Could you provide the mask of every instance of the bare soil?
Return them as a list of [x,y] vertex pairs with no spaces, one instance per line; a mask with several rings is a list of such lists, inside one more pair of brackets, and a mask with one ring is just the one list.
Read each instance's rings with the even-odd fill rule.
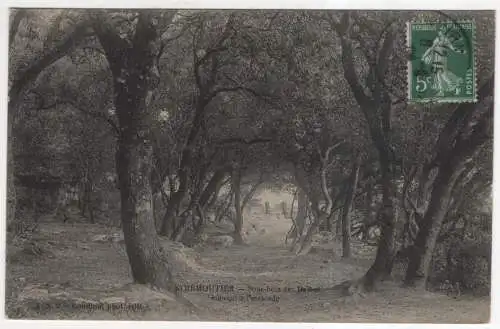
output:
[[308,255],[294,256],[284,244],[284,237],[290,226],[290,221],[277,214],[263,215],[259,206],[255,211],[248,212],[244,229],[246,233],[246,245],[223,248],[197,247],[193,249],[177,246],[177,256],[186,265],[176,273],[178,295],[158,291],[142,285],[132,284],[128,261],[123,242],[113,239],[102,241],[101,236],[119,236],[120,230],[97,224],[77,223],[43,223],[33,239],[39,250],[31,255],[23,245],[9,248],[6,276],[6,314],[11,318],[51,319],[128,320],[151,320],[313,322],[349,322],[480,323],[488,322],[490,315],[490,297],[462,296],[456,299],[438,293],[428,292],[423,293],[400,287],[397,282],[388,282],[380,290],[363,297],[345,297],[330,288],[346,280],[357,278],[365,272],[373,258],[373,251],[358,245],[353,246],[355,253],[352,260],[342,260],[334,250],[339,246],[334,240],[320,244]]

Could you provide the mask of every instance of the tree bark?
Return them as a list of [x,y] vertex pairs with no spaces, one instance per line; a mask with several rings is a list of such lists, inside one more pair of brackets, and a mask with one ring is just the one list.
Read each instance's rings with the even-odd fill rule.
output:
[[241,201],[241,170],[238,168],[233,170],[232,177],[232,181],[234,193],[234,206],[235,210],[234,227],[233,237],[236,244],[243,244],[242,231],[243,221]]
[[125,137],[120,139],[117,160],[118,177],[120,187],[122,223],[127,253],[134,281],[141,284],[151,283],[161,287],[169,288],[171,277],[169,265],[165,258],[157,236],[154,222],[151,187],[147,178],[152,164],[149,160],[153,150],[141,140]]
[[[448,212],[453,190],[457,181],[466,168],[466,163],[470,161],[475,148],[467,150],[457,144],[457,153],[453,153],[448,162],[440,164],[437,175],[432,185],[432,191],[429,204],[421,221],[414,245],[414,252],[410,257],[409,263],[405,278],[405,285],[414,286],[421,289],[425,289],[429,274],[432,257],[444,220]],[[475,141],[471,141],[472,144],[477,142],[477,146],[482,145],[482,139]],[[477,137],[473,134],[471,138]],[[483,130],[479,126],[478,130]]]
[[307,228],[307,232],[303,233],[298,239],[293,249],[296,254],[307,254],[310,250],[313,235],[318,231],[320,224],[324,222],[327,218],[328,214],[320,210],[319,205],[317,200],[313,198],[311,201],[311,206],[314,218],[312,224]]
[[421,289],[425,289],[430,267],[433,252],[435,248],[437,238],[441,229],[441,226],[448,210],[448,206],[450,199],[454,181],[457,177],[452,168],[443,168],[438,174],[435,181],[433,190],[428,208],[419,226],[419,230],[415,240],[413,252],[410,256],[409,262],[405,278],[405,285],[415,286]]
[[351,230],[351,224],[349,215],[356,191],[358,181],[360,165],[359,159],[356,159],[352,169],[350,180],[348,187],[342,214],[342,258],[350,258],[351,254],[350,246]]
[[[220,222],[225,215],[226,215],[229,210],[229,209],[233,203],[234,193],[233,184],[229,185],[231,186],[229,191],[223,203],[220,204],[217,208],[214,215],[214,221],[216,222]],[[232,181],[232,176],[231,179]]]
[[201,127],[205,108],[209,104],[202,96],[198,96],[195,114],[188,137],[181,155],[181,159],[178,172],[179,182],[179,187],[175,193],[171,197],[168,203],[166,212],[163,218],[160,231],[160,235],[169,236],[174,232],[179,224],[176,219],[179,211],[180,204],[184,199],[188,190],[189,175],[191,171],[193,154],[192,154],[199,131]]
[[342,234],[342,217],[341,219],[342,214],[340,213],[338,213],[335,227],[335,233],[337,237],[340,237]]
[[177,228],[178,224],[177,217],[179,213],[179,208],[185,193],[179,193],[179,190],[173,193],[168,201],[167,208],[164,215],[162,219],[161,226],[159,234],[163,236],[167,236],[172,238],[172,236],[175,232]]
[[252,199],[256,192],[258,188],[262,183],[262,181],[260,180],[254,184],[251,188],[249,192],[247,193],[243,199],[241,206],[241,211],[243,212],[249,201]]
[[156,232],[152,203],[153,197],[150,179],[153,165],[153,150],[149,125],[150,102],[159,80],[157,59],[160,46],[160,38],[153,15],[147,11],[140,11],[134,36],[129,44],[106,22],[107,16],[103,11],[93,19],[93,27],[105,52],[114,78],[115,102],[120,128],[116,161],[121,198],[121,216],[127,253],[134,281],[143,284],[147,283],[170,290],[175,290],[172,279],[171,268]]
[[362,283],[365,290],[369,291],[373,290],[378,282],[383,280],[390,276],[392,269],[392,263],[394,252],[394,223],[392,218],[394,213],[393,196],[394,188],[392,178],[391,169],[389,165],[389,161],[384,157],[382,152],[380,162],[381,162],[382,180],[382,209],[378,214],[377,220],[380,224],[381,228],[381,232],[377,249],[375,261],[361,280]]
[[213,208],[217,201],[219,196],[220,191],[224,185],[225,185],[229,182],[230,178],[228,180],[226,177],[226,179],[220,182],[217,186],[211,198],[207,204],[205,208]]
[[203,208],[198,204],[196,207],[196,211],[198,215],[198,221],[194,226],[194,231],[195,237],[199,236],[203,231],[203,228],[206,222],[205,214]]
[[27,12],[23,9],[16,9],[12,10],[11,8],[11,15],[12,15],[9,20],[10,20],[9,33],[9,49],[10,49],[14,41],[21,22],[25,17]]
[[219,170],[214,173],[206,187],[202,193],[199,200],[199,204],[203,210],[204,210],[210,199],[218,194],[218,192],[225,178],[227,173],[227,169],[225,168],[220,170]]
[[95,222],[93,207],[92,197],[93,189],[93,184],[91,180],[88,180],[86,183],[86,206],[88,211],[90,223],[92,224],[96,223]]
[[328,216],[327,220],[326,221],[326,229],[328,232],[332,232],[332,226],[333,214],[332,216]]
[[295,236],[291,237],[295,240],[292,244],[292,251],[297,243],[299,239],[303,235],[306,223],[307,215],[307,196],[302,188],[298,187],[297,196],[297,214],[295,218],[295,224],[296,228],[295,232]]
[[15,110],[9,106],[9,112],[7,126],[8,124],[7,159],[8,157],[7,168],[7,211],[6,215],[7,219],[7,223],[6,224],[7,230],[11,230],[11,227],[15,222],[17,203],[17,197],[15,181],[15,164],[13,150],[12,128],[13,122],[11,113]]

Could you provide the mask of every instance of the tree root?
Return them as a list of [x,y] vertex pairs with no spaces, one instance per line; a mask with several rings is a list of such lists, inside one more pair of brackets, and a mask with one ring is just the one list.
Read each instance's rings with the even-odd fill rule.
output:
[[346,297],[350,296],[355,297],[360,297],[364,298],[366,295],[367,291],[364,285],[364,282],[362,277],[361,279],[355,280],[349,280],[345,281],[340,284],[335,286],[331,289],[340,291],[341,296]]

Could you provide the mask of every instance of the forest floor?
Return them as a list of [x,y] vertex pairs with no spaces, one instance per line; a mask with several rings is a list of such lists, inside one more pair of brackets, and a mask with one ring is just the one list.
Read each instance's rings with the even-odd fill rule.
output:
[[[325,243],[308,255],[294,256],[284,244],[284,237],[290,226],[290,220],[260,213],[251,213],[245,225],[247,245],[213,248],[177,248],[187,266],[176,275],[178,288],[183,291],[176,296],[131,283],[131,275],[123,242],[101,237],[120,237],[120,230],[102,225],[77,222],[71,224],[43,223],[35,238],[36,246],[30,256],[29,247],[8,248],[6,277],[6,313],[9,318],[113,320],[155,320],[303,322],[343,322],[482,323],[490,321],[490,298],[463,295],[455,299],[439,293],[414,291],[401,287],[396,283],[387,283],[380,290],[363,297],[344,297],[329,288],[346,280],[360,277],[367,269],[373,258],[373,250],[354,246],[353,259],[344,260],[334,253],[335,242]],[[233,291],[215,291],[232,287]]]

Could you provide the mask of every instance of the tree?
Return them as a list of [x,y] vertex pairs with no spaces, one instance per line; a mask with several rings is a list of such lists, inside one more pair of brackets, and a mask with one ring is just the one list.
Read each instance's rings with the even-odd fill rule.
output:
[[[328,17],[328,21],[336,32],[341,44],[341,61],[343,69],[343,74],[360,109],[365,118],[373,145],[378,153],[378,161],[380,170],[382,191],[382,209],[379,213],[378,220],[381,226],[381,233],[375,261],[361,281],[364,289],[371,290],[377,282],[389,275],[392,269],[392,260],[394,252],[394,207],[395,187],[394,183],[397,161],[394,151],[394,138],[392,124],[394,107],[391,92],[385,86],[394,84],[389,64],[397,58],[396,48],[397,32],[391,25],[385,26],[378,39],[371,29],[373,20],[350,13],[345,11],[338,21],[333,14]],[[359,78],[355,63],[365,63],[367,72],[364,80]],[[363,54],[362,60],[354,54],[354,39],[360,43]],[[366,37],[363,33],[370,35],[373,46],[364,43]],[[372,26],[378,26],[374,22]],[[360,81],[365,81],[363,85]]]
[[482,145],[491,139],[493,107],[492,100],[488,98],[493,92],[493,77],[490,77],[485,84],[479,91],[478,96],[481,101],[478,105],[469,103],[465,103],[458,106],[441,132],[439,140],[436,144],[435,157],[421,169],[419,187],[424,201],[419,208],[412,202],[413,207],[419,218],[419,231],[415,238],[414,251],[411,256],[405,280],[407,284],[425,287],[429,273],[432,256],[441,227],[447,213],[454,188],[469,164],[481,149]]
[[[15,161],[13,151],[13,128],[17,122],[16,117],[26,92],[29,87],[44,70],[61,58],[68,54],[83,40],[89,35],[87,22],[79,17],[75,17],[67,10],[60,10],[49,13],[40,13],[19,9],[11,11],[10,17],[9,42],[9,61],[8,122],[8,161],[7,184],[7,227],[14,221],[16,205],[16,193],[14,179]],[[23,47],[25,51],[17,51]],[[32,42],[39,39],[39,42]]]
[[[156,234],[152,205],[152,191],[150,181],[153,159],[150,126],[151,114],[151,102],[159,81],[158,62],[163,44],[162,33],[176,16],[174,11],[155,12],[150,10],[130,11],[114,13],[110,11],[98,10],[90,13],[91,24],[104,51],[113,78],[114,102],[120,130],[116,155],[116,165],[121,197],[121,216],[127,253],[131,267],[134,281],[140,283],[149,283],[161,288],[174,289],[170,264]],[[112,20],[115,15],[121,16],[126,23],[121,26],[113,24]]]
[[[425,289],[432,267],[432,259],[443,225],[455,206],[454,201],[468,193],[466,186],[480,166],[484,166],[485,156],[492,138],[492,111],[494,83],[492,75],[493,67],[490,58],[494,52],[490,41],[492,16],[484,12],[477,12],[475,17],[477,30],[475,47],[479,90],[477,94],[478,102],[444,106],[431,104],[431,108],[438,110],[444,118],[434,119],[433,125],[439,128],[431,142],[419,152],[415,152],[420,160],[412,159],[406,164],[410,169],[405,178],[411,185],[402,196],[408,205],[408,211],[413,217],[418,230],[413,234],[414,239],[405,280],[406,284]],[[452,14],[439,13],[448,19],[460,19],[464,13],[457,12]],[[476,182],[481,186],[481,179],[477,178]],[[435,124],[441,120],[442,124]]]
[[[407,109],[404,92],[400,87],[404,78],[406,59],[402,28],[398,30],[393,22],[401,21],[407,13],[391,19],[391,13],[384,14],[375,12],[365,14],[344,12],[340,19],[336,19],[334,13],[329,16],[328,21],[337,33],[341,46],[341,56],[344,76],[365,118],[372,141],[378,154],[382,193],[382,209],[379,213],[378,220],[382,228],[375,262],[360,282],[364,288],[370,290],[378,280],[388,276],[391,272],[396,243],[394,238],[397,216],[395,211],[398,207],[396,196],[400,193],[403,162],[410,158],[402,145],[404,119],[397,115],[397,109],[401,107]],[[457,127],[468,122],[483,128],[488,126],[489,118],[488,111],[484,109],[474,112],[471,104],[462,104],[456,114],[452,116],[451,123],[441,132],[439,141],[434,149],[437,153],[420,155],[429,171],[423,169],[425,183],[420,184],[424,200],[432,195],[433,208],[426,208],[425,214],[421,209],[414,205],[420,221],[419,242],[415,241],[415,254],[407,271],[423,277],[428,276],[424,269],[428,269],[434,247],[435,237],[439,232],[442,223],[440,219],[447,211],[450,191],[463,170],[464,161],[469,161],[478,148],[487,138],[487,132],[479,133],[470,127],[466,128],[463,136]],[[416,140],[414,130],[407,130],[407,138]],[[432,145],[432,138],[428,135],[423,139]],[[439,159],[439,164],[445,166],[437,170],[438,166],[433,159]],[[462,141],[455,150],[453,145],[458,140]],[[480,116],[470,121],[473,112]],[[441,159],[453,159],[453,165]],[[439,13],[449,19],[453,19],[443,13]],[[414,270],[421,265],[420,271]],[[430,203],[423,202],[425,207]],[[429,257],[423,259],[423,254]],[[425,153],[426,148],[421,146]],[[417,107],[421,112],[422,107]]]
[[[161,235],[172,236],[183,223],[177,220],[180,209],[180,205],[189,192],[190,177],[193,173],[194,166],[193,159],[196,155],[196,148],[205,149],[199,146],[199,139],[201,132],[207,133],[207,112],[220,96],[230,93],[238,93],[242,92],[258,96],[258,93],[245,85],[245,79],[237,80],[238,75],[234,76],[235,72],[239,73],[247,80],[252,80],[248,61],[239,52],[241,40],[238,34],[239,23],[235,14],[224,15],[203,12],[193,16],[189,29],[192,39],[191,45],[192,55],[192,75],[194,80],[195,90],[191,107],[194,112],[187,128],[188,133],[180,151],[180,159],[177,174],[179,185],[175,192],[170,196],[169,202],[163,218],[160,231]],[[234,75],[231,78],[229,72]]]
[[350,244],[351,234],[351,222],[349,216],[356,192],[356,188],[358,184],[358,180],[360,168],[360,157],[358,156],[355,160],[350,174],[348,186],[342,211],[342,258],[350,258],[351,254]]
[[[286,239],[291,238],[292,240],[291,251],[296,251],[297,249],[298,239],[304,234],[304,230],[306,226],[307,214],[308,209],[307,204],[307,196],[305,192],[299,187],[296,188],[297,204],[297,213],[293,221],[292,226],[290,230],[287,234]],[[292,208],[293,210],[293,203]]]
[[234,235],[235,243],[239,244],[243,244],[243,240],[241,232],[242,232],[243,220],[241,204],[241,170],[238,168],[234,168],[232,175],[232,186],[234,193],[234,204],[235,212],[234,227],[235,227],[234,231]]

